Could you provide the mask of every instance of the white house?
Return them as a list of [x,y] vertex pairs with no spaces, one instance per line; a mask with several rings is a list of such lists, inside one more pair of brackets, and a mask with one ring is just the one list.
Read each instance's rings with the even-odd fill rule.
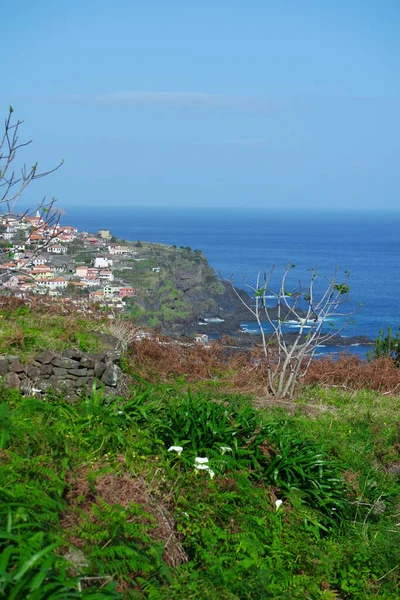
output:
[[102,256],[99,256],[94,258],[93,266],[96,268],[106,268],[106,269],[110,266],[112,266],[113,262],[112,260]]
[[129,247],[117,245],[108,245],[108,250],[110,254],[115,255],[132,255],[132,251]]
[[35,266],[40,266],[45,265],[47,261],[46,260],[45,258],[37,257],[36,257],[32,259],[32,264]]
[[40,281],[37,282],[37,285],[43,288],[51,290],[60,289],[64,289],[68,286],[68,281],[62,278],[54,278],[50,279],[47,279]]
[[82,279],[82,283],[83,281],[85,283],[87,287],[97,287],[101,285],[101,282],[99,278],[94,278],[96,279],[90,278],[86,278],[86,277]]
[[99,276],[100,280],[105,281],[113,281],[114,277],[112,272],[108,270],[102,270],[101,272],[100,270]]
[[67,252],[67,247],[59,245],[53,245],[55,246],[50,246],[47,248],[47,252],[57,254],[66,254]]

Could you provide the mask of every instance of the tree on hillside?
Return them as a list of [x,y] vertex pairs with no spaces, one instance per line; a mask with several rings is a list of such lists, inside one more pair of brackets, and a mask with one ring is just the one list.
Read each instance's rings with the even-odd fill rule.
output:
[[[43,178],[59,169],[63,163],[63,160],[55,167],[46,171],[39,171],[38,161],[29,167],[23,162],[17,164],[21,151],[32,143],[32,140],[20,141],[19,134],[23,121],[13,119],[14,109],[10,106],[4,125],[3,133],[0,137],[0,218],[3,225],[17,228],[24,218],[35,214],[39,217],[28,232],[31,240],[37,238],[33,252],[33,256],[43,251],[49,244],[54,236],[54,228],[58,224],[60,215],[55,206],[55,197],[50,200],[43,198],[30,209],[18,213],[18,203],[26,189],[33,181]],[[13,257],[13,244],[10,240],[8,247],[0,250],[0,265]],[[7,269],[3,269],[3,275],[8,273]]]
[[[288,263],[278,285],[274,285],[271,281],[275,267],[262,276],[260,272],[254,286],[244,281],[244,285],[254,299],[254,303],[248,303],[233,284],[233,276],[229,281],[235,294],[252,315],[257,323],[261,336],[261,343],[268,379],[268,392],[277,397],[293,397],[297,382],[306,375],[317,348],[339,334],[349,323],[350,317],[357,312],[358,308],[352,311],[343,311],[342,306],[349,301],[350,288],[348,282],[350,274],[345,272],[343,280],[339,280],[337,268],[331,278],[321,277],[315,268],[310,269],[310,278],[306,287],[299,279],[293,290],[289,289],[288,277],[296,266]],[[339,317],[342,324],[336,329],[331,320]],[[288,333],[288,326],[294,326],[298,330],[294,333]],[[273,308],[267,301],[274,302]],[[322,285],[317,284],[322,280]]]

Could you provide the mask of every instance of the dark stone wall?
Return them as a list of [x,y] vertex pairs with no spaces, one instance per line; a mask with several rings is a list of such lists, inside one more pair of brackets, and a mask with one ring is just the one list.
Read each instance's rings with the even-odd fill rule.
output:
[[4,356],[0,358],[0,374],[5,388],[19,390],[24,394],[42,397],[51,392],[61,394],[68,400],[73,401],[84,393],[90,394],[94,383],[97,389],[103,387],[105,394],[118,393],[122,380],[122,372],[118,365],[122,352],[114,350],[97,354],[89,354],[69,349],[62,354],[46,350],[34,357],[34,359],[24,364],[16,356]]

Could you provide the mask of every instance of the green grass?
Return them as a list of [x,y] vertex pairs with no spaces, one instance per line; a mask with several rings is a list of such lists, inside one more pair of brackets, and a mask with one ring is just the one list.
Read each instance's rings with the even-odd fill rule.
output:
[[[99,392],[71,406],[54,397],[45,402],[2,391],[0,397],[0,553],[11,547],[10,560],[0,559],[0,597],[8,598],[22,584],[20,598],[54,597],[32,595],[31,589],[40,581],[43,588],[53,585],[61,597],[240,600],[254,598],[345,600],[397,599],[399,588],[399,480],[387,470],[399,458],[398,399],[366,392],[350,395],[337,390],[315,389],[303,391],[290,414],[275,406],[254,410],[249,397],[213,391],[188,391],[185,381],[154,386],[137,378],[127,398],[105,402]],[[73,571],[64,558],[71,546],[85,557],[84,566]],[[210,469],[198,470],[194,467],[195,456],[208,457]],[[79,592],[79,581],[86,577],[98,577],[87,591]],[[172,445],[184,447],[181,454],[167,450]],[[277,510],[275,500],[284,502]]]
[[[39,313],[26,306],[10,311],[2,311],[0,318],[0,347],[3,354],[17,355],[23,359],[28,359],[47,348],[60,353],[67,348],[73,346],[85,352],[95,352],[101,349],[98,340],[93,330],[102,326],[78,314],[70,315]],[[107,326],[103,324],[103,330]]]

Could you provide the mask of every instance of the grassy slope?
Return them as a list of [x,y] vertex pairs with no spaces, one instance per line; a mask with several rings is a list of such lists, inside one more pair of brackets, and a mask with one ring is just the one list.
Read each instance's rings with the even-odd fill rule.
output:
[[[191,396],[178,385],[160,386],[141,384],[132,389],[129,401],[105,405],[98,396],[72,407],[54,399],[46,403],[8,393],[2,393],[1,514],[4,528],[11,515],[15,546],[28,545],[26,539],[37,531],[44,532],[43,546],[57,541],[61,546],[52,552],[64,554],[70,545],[81,550],[87,562],[82,574],[92,576],[111,575],[118,583],[118,597],[145,598],[355,598],[398,598],[398,519],[399,485],[385,468],[398,456],[399,432],[394,419],[399,400],[362,392],[356,396],[320,391],[326,410],[317,409],[310,418],[310,405],[320,406],[314,392],[299,400],[298,414],[290,415],[277,408],[260,413],[249,407],[246,398],[196,392]],[[216,475],[212,480],[205,471],[197,473],[193,467],[194,455],[207,456]],[[167,450],[172,443],[185,445],[181,456]],[[162,531],[157,514],[175,525]],[[219,448],[225,444],[234,450],[223,455]],[[327,462],[319,475],[320,453]],[[281,508],[276,512],[275,499],[284,499]],[[277,471],[267,468],[273,460]],[[179,556],[186,556],[188,561],[179,563]],[[226,418],[224,402],[229,406]]]
[[[71,407],[55,397],[43,402],[1,390],[0,409],[0,515],[1,525],[0,598],[88,598],[235,599],[250,598],[347,599],[398,598],[400,480],[389,471],[400,459],[399,398],[366,391],[353,394],[335,389],[306,388],[289,410],[268,404],[255,411],[249,397],[225,393],[214,383],[194,386],[190,392],[183,380],[155,385],[137,378],[125,399],[106,404],[98,394]],[[31,319],[22,330],[30,330],[41,348],[54,346],[71,318],[58,316],[55,326],[38,328],[35,316],[21,309],[16,320]],[[207,456],[215,476],[211,479],[207,471],[197,472],[193,466],[195,456]],[[172,443],[185,447],[180,456],[167,450]],[[10,346],[6,350],[28,352],[28,347]],[[90,321],[81,327],[90,341]],[[65,569],[65,556],[75,565]],[[82,334],[70,326],[69,336]],[[221,446],[229,446],[233,451],[221,452]],[[284,500],[278,511],[275,500]]]

